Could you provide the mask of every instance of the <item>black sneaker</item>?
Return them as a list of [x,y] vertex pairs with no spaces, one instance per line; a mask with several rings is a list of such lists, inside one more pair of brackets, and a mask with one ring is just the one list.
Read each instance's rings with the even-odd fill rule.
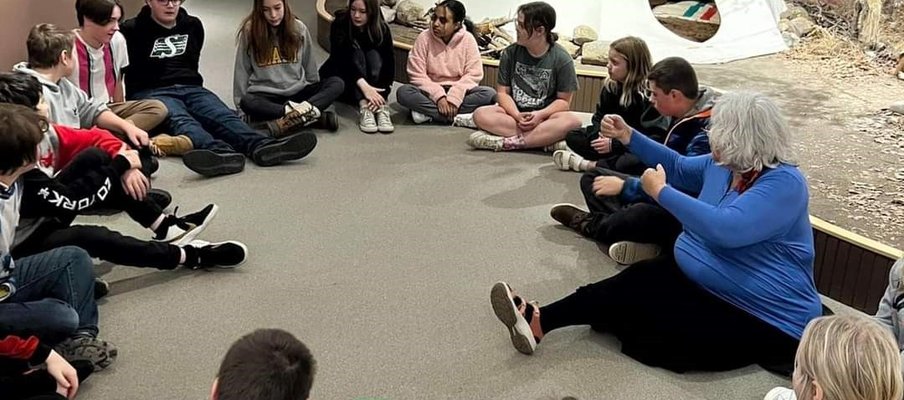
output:
[[243,171],[245,162],[245,158],[242,154],[236,153],[219,153],[209,150],[202,149],[200,150],[193,150],[186,153],[182,156],[184,165],[191,170],[203,176],[210,177],[233,174]]
[[192,269],[211,267],[226,268],[234,268],[245,262],[248,252],[247,248],[243,243],[236,241],[230,241],[215,243],[211,243],[200,240],[194,240],[184,247],[186,254],[186,261],[185,266]]
[[174,210],[173,215],[167,215],[155,231],[155,236],[153,240],[167,242],[179,246],[187,244],[203,231],[218,212],[218,206],[214,204],[209,205],[197,212],[180,217],[177,215],[178,211],[178,207]]
[[297,160],[307,156],[316,147],[317,141],[316,136],[311,133],[304,132],[293,135],[258,146],[253,152],[251,158],[257,165],[265,167],[273,166],[288,161]]
[[94,280],[94,299],[98,300],[108,295],[110,290],[110,284],[106,281],[101,278],[97,277]]
[[159,189],[150,189],[147,194],[147,197],[150,199],[160,207],[160,209],[166,209],[172,202],[172,196],[166,191]]
[[586,236],[586,227],[590,220],[590,213],[582,210],[576,206],[569,204],[557,204],[551,209],[550,213],[551,217],[565,226],[578,232]]
[[315,125],[316,128],[325,129],[331,132],[335,132],[339,129],[339,124],[338,117],[335,112],[331,111],[324,111],[319,119]]

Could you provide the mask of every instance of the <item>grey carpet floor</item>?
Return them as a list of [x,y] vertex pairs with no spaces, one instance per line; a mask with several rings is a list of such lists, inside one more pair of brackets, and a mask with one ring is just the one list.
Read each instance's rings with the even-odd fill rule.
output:
[[[497,154],[472,151],[465,145],[468,130],[411,125],[404,114],[396,114],[397,132],[391,135],[365,135],[356,130],[352,109],[340,108],[342,129],[337,134],[319,133],[319,147],[302,162],[266,169],[250,165],[242,175],[203,180],[183,167],[179,159],[164,159],[153,185],[171,191],[181,211],[194,211],[213,201],[221,206],[220,214],[200,238],[213,241],[237,238],[250,247],[249,262],[235,271],[158,271],[100,264],[99,271],[113,283],[113,293],[101,303],[101,335],[120,347],[117,364],[92,378],[82,390],[82,399],[205,399],[222,356],[235,339],[259,327],[288,329],[310,346],[319,364],[313,399],[557,399],[570,394],[581,399],[757,399],[784,380],[753,367],[727,373],[680,375],[646,367],[620,354],[616,340],[581,327],[551,333],[531,358],[518,354],[511,346],[504,328],[494,317],[488,299],[490,286],[504,279],[529,298],[546,304],[570,293],[575,287],[610,276],[620,270],[593,243],[556,225],[547,215],[552,204],[581,201],[577,174],[557,171],[546,153]],[[189,1],[186,7],[205,21],[208,42],[201,60],[207,84],[230,104],[235,27],[251,3],[246,0]],[[83,219],[87,223],[103,223],[143,238],[150,235],[124,216]],[[313,30],[316,25],[313,0],[293,1],[296,11]]]

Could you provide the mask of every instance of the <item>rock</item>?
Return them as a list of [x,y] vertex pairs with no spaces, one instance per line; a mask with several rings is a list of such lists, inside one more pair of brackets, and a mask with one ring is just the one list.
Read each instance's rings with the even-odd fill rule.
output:
[[899,114],[904,114],[904,101],[900,101],[893,104],[889,107],[889,110]]
[[556,42],[565,49],[573,59],[578,56],[581,49],[581,47],[576,45],[571,42],[560,39]]
[[786,45],[790,48],[795,46],[801,41],[800,37],[793,33],[794,32],[792,32],[786,31],[782,32],[782,36]]
[[792,20],[800,17],[804,17],[809,18],[809,13],[802,7],[798,5],[788,5],[787,10],[781,14],[780,18],[783,20]]
[[573,35],[574,36],[573,40],[574,44],[580,46],[586,43],[591,42],[598,40],[598,35],[596,31],[591,27],[586,25],[580,25],[575,27]]
[[424,23],[423,18],[425,11],[423,7],[412,0],[401,0],[396,7],[396,19],[398,23],[412,26],[417,24]]
[[382,6],[381,7],[381,11],[386,22],[386,23],[390,23],[394,22],[397,13],[396,10],[388,6],[384,5]]
[[584,64],[591,65],[606,66],[608,62],[608,55],[610,43],[605,41],[593,41],[585,44],[582,49],[582,58],[581,62]]
[[382,0],[382,5],[387,6],[391,8],[395,6],[399,2],[396,0]]
[[805,17],[798,17],[790,21],[790,31],[796,34],[797,36],[802,38],[805,37],[813,31],[817,27],[809,18]]

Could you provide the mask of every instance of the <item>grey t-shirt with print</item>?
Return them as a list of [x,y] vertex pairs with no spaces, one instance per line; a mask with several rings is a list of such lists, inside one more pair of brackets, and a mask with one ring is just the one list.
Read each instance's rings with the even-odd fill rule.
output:
[[510,87],[512,95],[519,111],[526,112],[543,109],[555,101],[559,92],[575,92],[578,88],[578,84],[573,60],[563,47],[557,44],[553,46],[540,58],[533,57],[524,46],[513,44],[504,50],[501,56],[497,84]]

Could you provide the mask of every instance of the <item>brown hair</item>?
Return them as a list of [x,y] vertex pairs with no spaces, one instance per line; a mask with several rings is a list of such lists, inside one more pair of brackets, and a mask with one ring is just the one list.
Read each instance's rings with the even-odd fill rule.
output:
[[33,109],[20,105],[5,103],[0,103],[0,173],[7,174],[12,174],[18,169],[26,165],[37,161],[37,147],[44,138],[44,133],[48,125],[47,121]]
[[685,59],[678,57],[670,57],[657,62],[652,68],[647,78],[650,81],[654,82],[663,92],[668,93],[676,89],[689,99],[696,99],[699,94],[699,87],[697,77],[694,69]]
[[[388,29],[388,26],[385,21],[380,6],[380,2],[377,0],[362,0],[365,5],[367,18],[367,22],[364,28],[371,42],[376,45],[382,43],[384,39],[383,34],[384,27]],[[349,26],[350,34],[353,27],[350,17],[350,12],[352,4],[355,0],[348,0],[347,7],[343,12],[347,13],[349,16]]]
[[541,27],[545,28],[547,42],[552,46],[558,39],[558,35],[552,32],[556,25],[556,21],[557,17],[555,9],[547,3],[542,1],[537,1],[524,4],[518,7],[518,13],[523,14],[524,18],[523,26],[531,35],[537,28]]
[[252,10],[241,23],[237,38],[245,35],[248,45],[246,50],[251,52],[253,58],[259,65],[267,63],[272,56],[274,42],[283,58],[291,60],[296,56],[299,50],[303,45],[303,38],[295,17],[290,8],[288,0],[281,0],[284,11],[284,15],[280,25],[273,30],[265,18],[262,10],[263,6],[263,0],[254,0]]
[[[623,88],[619,103],[624,107],[628,107],[632,105],[635,93],[643,93],[647,77],[651,70],[652,60],[651,54],[645,41],[637,37],[629,36],[615,40],[610,46],[610,48],[625,57],[627,65],[627,74],[624,82],[621,84]],[[606,84],[608,89],[614,90],[620,83],[608,78]]]
[[112,20],[113,10],[118,7],[124,18],[125,11],[119,0],[77,0],[75,5],[79,27],[84,25],[85,18],[99,25],[105,25]]
[[316,369],[316,365],[310,350],[290,333],[277,329],[260,329],[237,340],[230,348],[223,360],[218,373],[217,394],[218,400],[303,400],[309,397]]
[[52,68],[58,64],[62,52],[67,51],[72,52],[75,37],[73,32],[67,30],[63,30],[52,24],[38,24],[32,28],[28,36],[27,41],[28,65],[32,68]]

